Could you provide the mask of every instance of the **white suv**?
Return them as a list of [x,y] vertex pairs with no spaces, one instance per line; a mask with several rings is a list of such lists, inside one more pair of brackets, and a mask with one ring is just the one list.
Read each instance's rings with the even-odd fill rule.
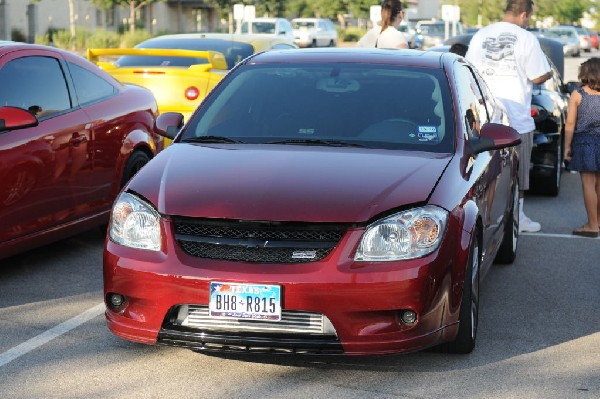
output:
[[331,20],[319,18],[297,18],[292,20],[292,23],[295,43],[300,47],[321,47],[326,46],[335,47],[337,44],[338,34]]
[[288,20],[284,18],[256,18],[249,21],[244,21],[241,25],[240,32],[246,34],[273,35],[280,38],[283,37],[288,38],[292,43],[294,40],[294,36],[292,26]]

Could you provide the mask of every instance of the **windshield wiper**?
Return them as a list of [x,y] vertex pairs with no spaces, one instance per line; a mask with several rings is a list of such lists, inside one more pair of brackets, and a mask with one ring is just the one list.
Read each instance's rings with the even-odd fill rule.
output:
[[222,136],[214,136],[210,135],[211,136],[188,137],[181,140],[182,142],[195,143],[227,143],[231,144],[240,143],[245,143],[242,141],[236,140],[228,137]]
[[304,145],[326,146],[339,147],[365,147],[359,144],[338,140],[331,140],[309,139],[288,139],[290,140],[270,141],[265,144],[281,144]]

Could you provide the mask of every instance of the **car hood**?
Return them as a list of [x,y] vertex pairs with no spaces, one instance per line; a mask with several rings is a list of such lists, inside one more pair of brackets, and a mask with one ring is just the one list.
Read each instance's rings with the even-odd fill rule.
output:
[[281,145],[216,145],[176,144],[170,146],[144,167],[128,185],[127,190],[136,192],[151,202],[161,214],[193,217],[256,220],[323,222],[364,222],[384,211],[405,205],[426,201],[451,158],[451,154],[441,154],[402,151]]

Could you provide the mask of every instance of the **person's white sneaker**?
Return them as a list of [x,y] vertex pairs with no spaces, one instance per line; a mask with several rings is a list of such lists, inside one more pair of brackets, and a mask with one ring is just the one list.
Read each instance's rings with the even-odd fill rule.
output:
[[523,214],[520,215],[519,226],[519,232],[531,232],[531,233],[540,231],[541,229],[541,224],[537,222],[531,220],[530,218]]

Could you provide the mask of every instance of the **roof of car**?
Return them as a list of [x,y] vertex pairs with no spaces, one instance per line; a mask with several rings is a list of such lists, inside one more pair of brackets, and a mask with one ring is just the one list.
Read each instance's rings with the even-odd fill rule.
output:
[[159,36],[149,39],[142,43],[153,42],[181,40],[201,40],[205,39],[218,40],[247,43],[255,47],[255,49],[260,50],[267,48],[276,43],[286,43],[293,47],[295,45],[285,37],[281,36],[277,36],[257,34],[244,34],[238,33],[234,34],[222,33],[185,33],[183,34],[175,34]]
[[11,51],[17,49],[34,49],[47,50],[51,50],[59,52],[65,53],[68,51],[58,48],[44,45],[36,44],[32,44],[23,42],[9,41],[0,41],[0,49]]
[[357,48],[353,47],[347,48],[321,48],[299,49],[284,50],[280,51],[274,50],[260,54],[252,58],[249,62],[259,64],[265,63],[316,62],[359,63],[383,64],[396,65],[404,65],[420,67],[440,68],[444,53],[438,52],[430,52],[418,50],[398,50],[367,48]]

